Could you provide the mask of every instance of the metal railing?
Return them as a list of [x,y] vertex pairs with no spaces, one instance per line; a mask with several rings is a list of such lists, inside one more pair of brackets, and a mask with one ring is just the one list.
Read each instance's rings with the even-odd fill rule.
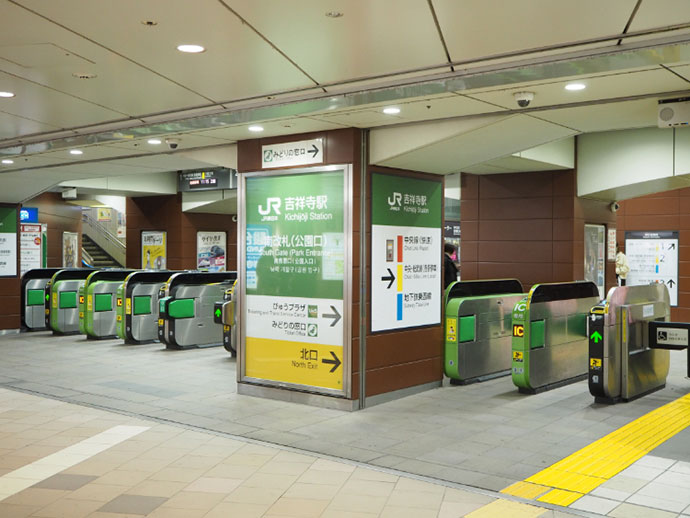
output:
[[126,246],[114,235],[106,229],[98,221],[82,211],[82,232],[86,235],[116,261],[119,265],[125,265],[126,261]]
[[82,258],[82,263],[87,266],[89,267],[93,267],[93,259],[90,255],[86,249],[82,248],[81,250]]

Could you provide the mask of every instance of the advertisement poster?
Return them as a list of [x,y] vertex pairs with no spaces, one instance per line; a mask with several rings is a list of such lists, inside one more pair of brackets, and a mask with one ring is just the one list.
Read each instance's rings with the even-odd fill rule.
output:
[[43,240],[44,233],[41,224],[20,224],[20,275],[23,276],[26,271],[33,269],[44,267],[43,258],[44,245]]
[[70,267],[80,267],[79,258],[79,237],[77,233],[69,232],[63,232],[62,243],[62,250],[63,262],[62,266],[67,268]]
[[167,248],[166,241],[166,231],[142,231],[141,237],[142,251],[142,269],[162,270],[166,269]]
[[441,323],[442,287],[442,260],[443,252],[441,211],[443,190],[440,182],[374,173],[372,177],[372,202],[371,289],[372,297],[371,328],[374,332],[437,324]]
[[103,208],[104,207],[101,207],[97,208],[97,218],[98,222],[110,222],[112,217],[112,209],[107,207]]
[[345,313],[345,289],[350,275],[345,263],[349,253],[349,220],[345,219],[346,207],[345,187],[349,184],[349,168],[335,171],[314,169],[304,173],[282,173],[278,175],[245,177],[245,198],[244,267],[246,299],[243,306],[245,327],[244,338],[244,377],[307,388],[311,391],[338,394],[346,393],[345,381],[349,368],[349,322]]
[[226,232],[220,232],[198,231],[197,234],[197,269],[204,271],[217,272],[226,270]]
[[606,230],[604,225],[597,225],[585,224],[584,244],[585,248],[584,267],[584,280],[592,282],[597,285],[600,298],[605,298],[605,259],[606,237]]
[[117,216],[117,238],[126,238],[126,214],[118,211]]
[[5,276],[17,276],[17,213],[16,209],[7,207],[0,207],[0,277]]
[[644,285],[654,283],[664,283],[668,288],[671,306],[678,306],[678,291],[679,231],[658,231],[654,232],[632,231],[625,231],[625,252],[630,270],[627,275],[626,285]]

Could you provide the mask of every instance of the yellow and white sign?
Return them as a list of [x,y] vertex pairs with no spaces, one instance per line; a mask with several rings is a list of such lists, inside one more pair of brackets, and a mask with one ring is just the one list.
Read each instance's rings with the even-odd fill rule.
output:
[[142,269],[164,270],[166,266],[167,251],[166,232],[162,231],[143,231],[141,237],[142,265]]

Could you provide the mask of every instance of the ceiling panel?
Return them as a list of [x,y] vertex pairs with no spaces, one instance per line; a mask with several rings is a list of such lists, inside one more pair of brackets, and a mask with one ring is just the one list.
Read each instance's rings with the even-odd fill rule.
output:
[[647,29],[681,24],[690,22],[690,3],[686,0],[643,0],[630,26],[629,31],[632,32]]
[[248,125],[232,126],[197,132],[189,135],[199,135],[225,139],[231,141],[245,140],[262,136],[276,136],[337,129],[341,129],[347,125],[340,124],[333,122],[307,117],[297,117],[297,118],[263,122],[260,124],[264,128],[264,132],[258,133],[252,133],[247,130]]
[[453,61],[463,60],[512,51],[546,46],[561,42],[576,41],[594,37],[614,35],[622,32],[637,0],[580,0],[573,2],[546,0],[533,0],[518,3],[499,0],[433,0],[442,30]]
[[690,65],[682,65],[678,66],[670,67],[673,71],[674,72],[681,75],[686,81],[686,87],[690,89]]
[[585,78],[580,78],[576,82],[586,84],[586,89],[578,91],[566,91],[563,86],[572,81],[564,81],[535,84],[518,88],[497,89],[490,91],[468,94],[473,98],[508,108],[516,109],[517,105],[513,96],[514,92],[526,90],[536,94],[529,107],[552,106],[568,103],[581,102],[603,99],[665,92],[687,89],[690,84],[662,67],[643,71]]
[[82,178],[83,175],[66,171],[29,171],[25,172],[0,173],[0,202],[7,203],[16,203],[24,201],[31,198],[40,193],[51,188],[64,180]]
[[208,167],[208,163],[184,157],[178,154],[166,154],[162,155],[150,155],[118,160],[113,163],[124,165],[133,168],[145,168],[150,170],[163,171],[174,171],[188,169],[194,169]]
[[[19,0],[23,4],[83,35],[217,102],[288,89],[313,85],[309,79],[267,43],[216,0],[146,0],[119,0],[115,2],[94,2],[90,0],[71,0],[67,10],[61,2],[46,2],[42,0]],[[207,50],[201,54],[184,54],[177,51],[176,46],[184,43],[193,43],[205,46]],[[153,27],[143,26],[141,20],[153,20],[158,24]],[[282,12],[286,10],[274,3],[274,10]]]
[[[446,57],[427,2],[416,0],[320,0],[290,0],[288,9],[278,0],[224,0],[234,9],[317,80],[322,83],[389,73],[445,63]],[[341,12],[344,16],[337,18],[326,17],[326,12]]]
[[161,153],[170,151],[169,147],[166,143],[166,139],[174,139],[178,141],[178,150],[183,150],[193,148],[208,146],[216,146],[231,142],[227,139],[194,133],[186,133],[182,134],[173,134],[157,138],[163,143],[156,145],[148,144],[148,138],[122,141],[110,144],[109,147],[125,150],[130,154],[149,153]]
[[622,102],[589,106],[584,107],[559,109],[535,113],[533,116],[572,128],[584,133],[623,129],[656,126],[657,122],[657,99],[645,99],[643,100]]
[[[7,139],[29,134],[50,131],[60,129],[57,127],[9,114],[4,112],[0,112],[0,139]],[[12,99],[0,99],[0,109],[5,103],[2,101],[7,101]]]

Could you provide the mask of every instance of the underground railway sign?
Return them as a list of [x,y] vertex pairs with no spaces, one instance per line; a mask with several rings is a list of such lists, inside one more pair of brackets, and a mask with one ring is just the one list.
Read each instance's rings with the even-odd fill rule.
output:
[[244,290],[242,348],[242,381],[296,388],[336,395],[346,395],[347,387],[350,324],[347,317],[345,296],[350,274],[347,261],[350,238],[346,206],[346,187],[349,183],[349,168],[342,167],[338,170],[315,168],[301,172],[283,171],[267,174],[250,174],[241,179],[245,195],[243,282],[241,286]]

